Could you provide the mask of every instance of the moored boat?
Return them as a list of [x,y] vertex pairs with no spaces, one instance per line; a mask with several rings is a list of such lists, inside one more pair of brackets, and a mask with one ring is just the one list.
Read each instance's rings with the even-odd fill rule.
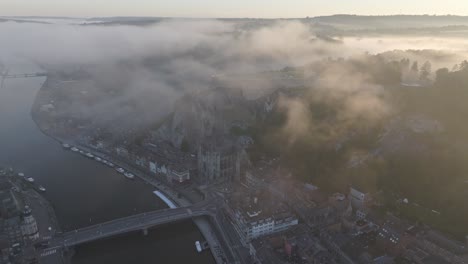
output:
[[196,241],[195,244],[196,249],[199,253],[209,248],[209,246],[207,241],[201,242],[200,241]]
[[124,176],[129,179],[134,179],[135,176],[131,173],[127,172],[123,174],[125,175]]
[[196,248],[199,253],[203,251],[202,250],[201,245],[199,241],[196,241],[195,244]]

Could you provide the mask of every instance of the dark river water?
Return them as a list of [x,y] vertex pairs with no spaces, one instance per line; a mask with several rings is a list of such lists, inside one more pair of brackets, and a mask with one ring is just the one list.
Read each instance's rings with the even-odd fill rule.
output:
[[[140,181],[130,181],[114,171],[92,160],[62,149],[58,143],[40,132],[31,118],[30,111],[35,97],[46,78],[30,78],[28,79],[7,79],[4,87],[0,91],[0,165],[8,166],[35,178],[38,183],[47,189],[45,196],[54,206],[58,220],[63,230],[69,230],[133,214],[168,207],[152,193],[152,187]],[[76,248],[76,254],[73,259],[74,264],[88,263],[92,264],[115,263],[215,263],[209,252],[198,254],[195,249],[194,242],[203,238],[191,221],[156,228],[150,231],[149,236],[144,236],[140,233],[134,233],[106,240],[90,243]]]

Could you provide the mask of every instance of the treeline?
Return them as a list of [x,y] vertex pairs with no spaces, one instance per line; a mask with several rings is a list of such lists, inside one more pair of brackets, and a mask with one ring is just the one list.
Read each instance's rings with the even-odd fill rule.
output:
[[[299,96],[289,90],[282,95],[288,97],[291,93],[294,100],[299,100],[304,106],[306,119],[299,122],[311,124],[307,131],[297,136],[292,136],[285,130],[285,126],[288,121],[288,112],[283,108],[279,107],[264,121],[258,123],[252,131],[255,143],[249,151],[254,162],[263,155],[277,156],[281,157],[282,166],[289,168],[298,179],[308,182],[312,181],[328,191],[345,190],[349,185],[349,177],[346,176],[350,154],[354,151],[359,150],[367,151],[374,146],[380,129],[384,124],[386,120],[343,119],[345,109],[341,100],[325,100],[315,99],[321,97],[322,89],[317,89],[319,84],[310,84]],[[288,71],[300,71],[300,75],[307,75],[312,72],[319,78],[329,74],[333,78],[332,73],[347,75],[346,79],[351,79],[355,76],[362,75],[364,79],[362,85],[379,85],[383,87],[389,87],[400,86],[407,61],[388,61],[383,56],[375,55],[366,55],[347,59],[327,59],[296,69],[288,69]],[[347,85],[345,82],[337,85]],[[328,87],[329,90],[335,87]]]
[[466,60],[454,66],[451,71],[447,68],[442,68],[436,71],[435,86],[439,88],[447,88],[451,89],[455,88],[462,89],[468,89],[468,62]]
[[[432,215],[417,215],[412,217],[434,225],[440,229],[461,236],[468,233],[468,207],[467,202],[468,196],[468,171],[468,62],[464,61],[451,69],[445,68],[433,71],[430,62],[420,63],[407,59],[389,61],[380,56],[367,55],[362,57],[345,60],[327,60],[305,67],[319,75],[338,65],[347,69],[356,74],[364,74],[368,76],[368,82],[382,85],[391,94],[399,94],[400,104],[394,115],[375,122],[370,123],[360,120],[342,125],[338,119],[339,106],[316,100],[306,101],[308,121],[313,125],[308,132],[291,141],[284,128],[287,122],[287,112],[283,109],[279,108],[264,121],[252,129],[255,143],[250,150],[254,160],[264,155],[279,156],[283,166],[291,169],[297,179],[308,182],[312,182],[329,191],[346,191],[350,185],[359,185],[371,192],[382,190],[394,197],[407,198],[420,205],[440,212],[435,219],[427,219]],[[384,128],[395,115],[403,117],[413,114],[420,114],[439,121],[443,127],[443,131],[435,134],[428,133],[416,134],[406,137],[407,143],[420,147],[422,151],[409,153],[402,151],[389,152],[368,161],[364,165],[353,169],[348,166],[351,155],[357,153],[367,153],[379,147],[378,139]],[[426,85],[414,89],[399,86],[406,72],[413,72],[419,82],[427,82]],[[314,88],[308,88],[309,96],[314,96]]]
[[413,203],[420,205],[425,210],[401,210],[405,215],[432,225],[437,228],[463,239],[468,232],[468,205],[466,201],[468,197],[468,61],[464,61],[456,65],[452,69],[444,68],[436,70],[433,84],[427,87],[406,91],[406,103],[411,110],[401,114],[421,113],[440,122],[443,127],[443,132],[434,134],[417,134],[406,140],[417,146],[422,146],[426,150],[417,154],[400,151],[388,154],[384,158],[371,162],[366,169],[375,173],[365,174],[366,182],[376,182],[378,190],[383,190],[397,197],[406,197]]

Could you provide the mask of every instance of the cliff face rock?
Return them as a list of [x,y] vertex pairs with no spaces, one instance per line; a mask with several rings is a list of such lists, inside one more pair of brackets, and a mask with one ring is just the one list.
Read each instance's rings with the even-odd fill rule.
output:
[[175,146],[180,148],[184,142],[188,144],[194,149],[200,144],[202,139],[231,135],[234,127],[242,131],[260,119],[265,117],[275,107],[278,94],[277,92],[252,100],[248,100],[240,89],[218,87],[197,93],[186,95],[177,102],[174,112],[170,115],[152,135],[152,140],[168,140]]

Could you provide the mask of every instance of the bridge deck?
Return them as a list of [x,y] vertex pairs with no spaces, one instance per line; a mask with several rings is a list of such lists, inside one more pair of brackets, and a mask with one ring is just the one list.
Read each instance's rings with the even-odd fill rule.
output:
[[0,74],[0,76],[2,79],[11,78],[21,78],[38,77],[43,77],[47,76],[47,73],[28,73],[24,74]]
[[131,216],[118,219],[104,223],[91,226],[65,233],[57,237],[49,242],[49,248],[69,247],[88,242],[129,232],[147,229],[155,226],[200,216],[214,215],[216,211],[216,206],[206,205],[204,206],[197,206],[160,210]]

